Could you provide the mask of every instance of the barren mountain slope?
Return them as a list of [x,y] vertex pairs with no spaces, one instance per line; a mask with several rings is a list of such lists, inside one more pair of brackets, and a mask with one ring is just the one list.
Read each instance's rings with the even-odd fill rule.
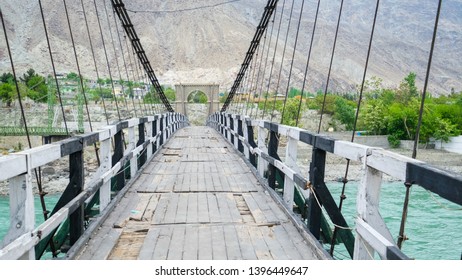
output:
[[[219,83],[223,91],[229,89],[237,74],[266,4],[265,0],[246,0],[236,1],[214,0],[195,1],[179,0],[166,1],[156,0],[132,0],[125,3],[138,34],[159,80],[163,84],[188,83]],[[406,1],[390,0],[381,2],[368,75],[381,77],[386,85],[397,85],[408,72],[417,72],[418,86],[422,88],[428,58],[437,2],[412,0]],[[332,72],[331,90],[343,91],[352,90],[361,80],[376,1],[359,1],[345,0]],[[30,66],[43,73],[51,73],[51,65],[37,1],[15,0],[3,0],[1,6],[6,21],[10,43],[19,74]],[[447,0],[443,4],[429,89],[436,94],[447,94],[453,88],[457,91],[462,90],[462,84],[460,80],[462,51],[459,47],[462,36],[462,0]],[[326,0],[321,2],[318,25],[314,40],[307,85],[307,90],[314,91],[324,88],[329,64],[340,1]],[[53,52],[58,72],[77,72],[63,2],[44,0],[43,5]],[[275,69],[278,69],[284,55],[284,68],[280,85],[285,85],[292,54],[301,0],[296,0],[285,55],[283,51],[292,0],[281,1],[276,15],[272,41],[274,46],[282,5],[285,1],[284,17],[281,26],[275,61]],[[96,77],[83,17],[82,8],[79,0],[68,0],[67,3],[83,75],[89,77]],[[301,87],[317,1],[306,0],[295,59],[292,86]],[[83,0],[90,26],[92,40],[98,59],[98,66],[102,76],[108,77],[105,55],[92,0]],[[113,46],[102,1],[97,1],[108,58],[112,63],[111,73],[115,78],[127,76],[125,72],[119,73],[116,66]],[[0,72],[11,71],[3,37],[0,41]],[[115,48],[120,49],[113,24],[111,29],[115,42]],[[119,69],[124,70],[123,63],[119,54]],[[109,21],[114,22],[113,13],[109,9]],[[271,63],[274,48],[269,51]]]

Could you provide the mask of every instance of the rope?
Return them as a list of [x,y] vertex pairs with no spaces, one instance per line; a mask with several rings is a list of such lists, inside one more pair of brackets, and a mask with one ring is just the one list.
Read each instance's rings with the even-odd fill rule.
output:
[[[133,63],[132,59],[130,55],[131,54],[129,44],[128,46],[128,41],[126,35],[124,35],[126,47],[127,48],[127,52],[129,60],[129,65],[131,66],[132,70],[133,80],[133,86],[135,86],[136,77],[135,76],[135,70],[132,69],[135,67]],[[141,104],[138,102],[140,112],[142,115],[142,111]],[[133,94],[132,100],[134,105],[136,103],[134,101],[135,97]],[[134,55],[134,51],[132,48],[133,53]],[[138,79],[139,81],[139,77],[138,75]],[[132,47],[133,49],[133,46]],[[137,72],[137,69],[136,70]]]
[[[280,123],[282,124],[283,122],[285,111],[288,96],[289,90],[292,74],[294,61],[295,55],[297,49],[299,34],[301,23],[302,18],[303,14],[304,6],[305,1],[302,1],[298,23],[297,28],[296,35],[292,57],[289,73],[289,74],[286,91],[283,105],[283,109],[281,115],[281,119]],[[298,120],[298,115],[297,118]]]
[[96,14],[97,19],[100,33],[104,52],[109,75],[111,82],[113,94],[113,99],[114,99],[117,111],[118,119],[120,121],[122,120],[121,117],[120,113],[117,99],[115,95],[115,89],[109,60],[106,46],[105,42],[102,28],[97,6],[96,0],[93,0],[95,8]]
[[259,53],[260,49],[260,45],[259,45],[256,50],[255,57],[251,63],[253,63],[253,68],[251,72],[251,78],[248,85],[248,94],[247,98],[246,111],[245,115],[249,115],[247,113],[250,105],[252,105],[250,99],[251,101],[251,96],[253,95],[253,91],[252,90],[254,82],[256,70],[258,62]]
[[271,121],[273,120],[276,102],[277,95],[279,90],[280,81],[282,73],[282,70],[284,62],[289,33],[291,25],[292,18],[294,7],[295,0],[292,1],[291,9],[288,22],[285,40],[282,56],[281,61],[281,65],[280,65],[278,77],[276,86],[276,90],[273,101],[273,105],[272,112],[270,120]]
[[299,122],[299,118],[301,110],[302,101],[303,99],[307,76],[308,73],[311,56],[313,43],[314,41],[314,37],[317,25],[318,17],[319,14],[320,0],[318,0],[313,28],[309,49],[308,55],[307,58],[302,87],[301,93],[301,97],[298,108],[297,117],[295,126],[298,126]]
[[[83,1],[84,0],[81,0],[81,5],[83,12],[85,23],[89,41],[94,65],[98,83],[98,87],[101,94],[102,92],[102,88],[100,82],[99,84],[100,78],[100,77],[95,54],[92,40],[89,27],[87,18],[85,8]],[[104,97],[101,97],[101,99],[103,106],[105,116],[106,120],[106,123],[109,124],[109,120],[107,111],[104,99]]]
[[[380,2],[380,0],[377,0],[374,17],[372,27],[369,43],[366,60],[364,69],[358,102],[356,112],[351,140],[351,142],[355,142],[354,141],[357,125],[357,120],[358,122],[360,108],[363,96],[364,86],[366,78],[372,46],[377,18]],[[348,181],[348,175],[350,164],[350,159],[347,159],[347,163],[346,168],[345,175],[343,179],[343,183],[342,190],[340,198],[339,209],[340,213],[342,211],[343,203],[346,198],[345,193],[346,185]],[[333,236],[331,244],[330,254],[332,255],[334,250],[337,231],[338,230],[334,229]]]
[[343,5],[344,1],[342,0],[341,1],[338,19],[333,46],[328,73],[326,85],[324,95],[322,108],[317,132],[319,135],[321,128],[322,120],[324,112],[326,100],[330,79],[333,62],[336,46],[341,18],[342,13],[343,9]]
[[419,140],[420,134],[420,129],[421,129],[423,113],[426,96],[430,73],[432,61],[434,49],[437,33],[439,21],[440,14],[441,12],[442,0],[439,0],[434,27],[433,34],[428,62],[425,81],[422,96],[418,122],[416,130],[416,134],[413,149],[412,158],[416,159],[417,153],[417,148]]
[[69,136],[69,131],[68,129],[67,122],[64,110],[61,94],[59,83],[57,77],[56,69],[55,67],[53,55],[51,49],[51,47],[47,29],[42,5],[41,0],[39,0],[39,4],[41,15],[43,25],[49,53],[52,67],[54,76],[54,78],[57,90],[59,102],[60,103],[61,111],[63,116],[63,120],[65,127],[67,136],[68,134]]
[[255,81],[255,93],[253,93],[254,100],[252,104],[250,115],[250,118],[253,118],[253,110],[255,106],[255,97],[256,95],[258,96],[256,110],[256,115],[258,112],[258,108],[259,100],[260,96],[256,94],[256,93],[258,86],[260,78],[262,65],[263,61],[263,56],[266,45],[267,37],[267,33],[268,29],[265,29],[263,44],[264,45],[259,45],[259,49],[257,51],[257,57],[258,59],[258,54],[261,48],[262,52],[262,55],[260,55],[260,61],[257,74],[257,77]]

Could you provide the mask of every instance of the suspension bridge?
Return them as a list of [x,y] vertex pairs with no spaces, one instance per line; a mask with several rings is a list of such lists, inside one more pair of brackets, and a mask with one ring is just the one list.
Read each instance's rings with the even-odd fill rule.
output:
[[[411,259],[401,249],[406,240],[406,221],[411,187],[419,186],[449,202],[462,206],[462,175],[418,161],[415,156],[407,157],[379,148],[354,143],[356,131],[352,132],[352,141],[335,140],[321,133],[322,112],[317,132],[298,128],[302,93],[294,126],[283,124],[297,43],[295,39],[286,87],[275,76],[279,70],[269,64],[271,40],[289,5],[291,17],[287,29],[297,27],[306,8],[302,2],[298,19],[292,17],[295,1],[268,1],[241,67],[224,103],[218,106],[218,92],[207,92],[210,116],[204,126],[190,126],[184,109],[186,100],[178,100],[174,107],[160,84],[122,1],[78,1],[91,48],[96,79],[100,80],[103,67],[112,80],[138,81],[158,102],[147,102],[123,94],[116,97],[116,86],[132,94],[133,86],[109,84],[113,96],[98,99],[98,106],[90,104],[73,35],[73,28],[66,0],[62,10],[66,15],[78,77],[78,94],[82,103],[80,115],[85,118],[89,129],[72,132],[68,125],[59,81],[54,84],[63,126],[35,128],[29,124],[15,68],[6,21],[9,15],[0,12],[6,49],[14,77],[18,106],[21,111],[21,127],[15,130],[7,127],[1,129],[5,135],[24,135],[28,137],[29,149],[0,157],[0,182],[4,182],[9,191],[10,226],[0,245],[0,259],[162,259],[167,260],[226,259],[230,260],[255,259],[311,259],[332,260],[338,247],[342,247],[348,259]],[[345,175],[341,180],[344,190],[348,183],[348,170],[353,166],[361,166],[354,224],[349,224],[342,211],[345,195],[342,190],[340,203],[336,202],[326,183],[327,157],[336,157],[345,165]],[[380,213],[381,191],[384,176],[390,176],[403,182],[403,189],[406,194],[402,207],[400,230],[396,239]],[[68,182],[53,207],[49,208],[44,168],[54,164],[68,166]],[[267,109],[273,106],[271,97],[262,97],[262,91],[269,91],[270,83],[264,85],[265,74],[278,80],[277,89],[284,88],[283,108],[279,116]],[[102,66],[97,63],[95,45],[88,23],[89,16],[95,17],[106,64]],[[53,51],[47,31],[46,14],[39,0],[39,7],[54,77],[57,76]],[[358,106],[361,102],[380,1],[376,1],[375,17],[373,21]],[[31,135],[68,136],[64,140],[33,147],[30,139]],[[423,97],[426,92],[441,5],[439,0]],[[308,71],[319,10],[319,0],[305,67]],[[96,128],[90,114],[98,108],[104,117]],[[183,88],[217,90],[218,85],[198,85],[186,84]],[[336,47],[334,42],[324,97],[327,93]],[[303,156],[309,160],[308,172],[302,171],[300,160]],[[263,110],[254,103],[251,95],[265,101]],[[341,0],[335,42],[337,38],[343,5]],[[36,223],[36,210],[42,214],[44,222]],[[110,63],[110,55],[116,57],[116,66]],[[40,210],[34,205],[36,196],[40,202]],[[303,32],[299,24],[296,33]],[[90,153],[96,160],[88,160]],[[459,253],[462,249],[451,247]],[[308,74],[306,70],[303,88]]]

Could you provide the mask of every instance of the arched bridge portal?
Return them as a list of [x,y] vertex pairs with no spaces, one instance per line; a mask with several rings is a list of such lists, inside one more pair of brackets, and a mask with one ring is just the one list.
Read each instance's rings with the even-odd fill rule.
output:
[[208,101],[208,115],[210,115],[218,111],[219,111],[219,85],[215,84],[175,84],[176,94],[176,112],[182,114],[187,115],[186,107],[188,95],[194,91],[200,91],[206,94]]

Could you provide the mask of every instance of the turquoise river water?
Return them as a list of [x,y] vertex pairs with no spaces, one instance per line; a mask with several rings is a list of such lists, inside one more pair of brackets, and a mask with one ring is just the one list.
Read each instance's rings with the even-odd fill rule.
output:
[[[460,234],[462,230],[462,207],[431,194],[419,186],[412,186],[411,191],[410,202],[405,232],[409,239],[403,244],[403,252],[410,257],[419,260],[461,260],[462,246],[462,238]],[[380,211],[393,236],[398,237],[405,191],[404,184],[399,182],[383,183],[380,202]],[[344,203],[343,213],[350,227],[354,227],[356,194],[358,182],[349,182],[346,191],[347,198]],[[0,196],[0,240],[6,233],[9,226],[9,198]],[[334,258],[339,259],[349,259],[342,244],[335,246]],[[337,202],[342,188],[340,183],[328,183],[328,186]],[[40,204],[37,198],[36,203],[36,221],[37,225],[43,221]],[[54,196],[47,196],[47,208],[51,209],[59,197]]]

